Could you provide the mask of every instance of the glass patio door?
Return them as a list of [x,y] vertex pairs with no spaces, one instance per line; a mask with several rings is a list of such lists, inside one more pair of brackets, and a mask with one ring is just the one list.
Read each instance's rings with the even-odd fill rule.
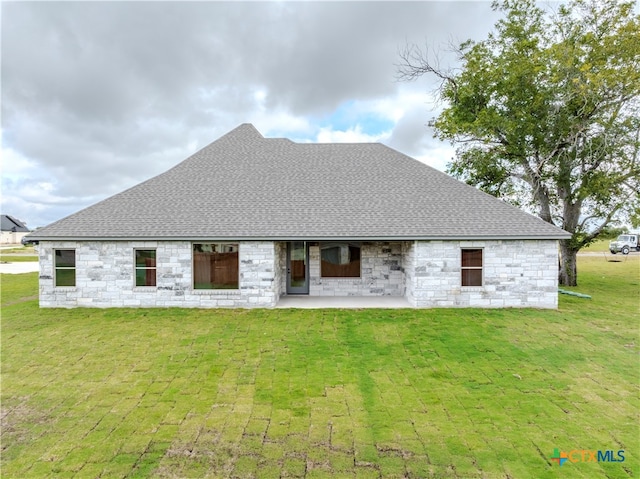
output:
[[308,255],[308,247],[307,242],[299,241],[287,242],[287,294],[309,294],[309,278]]

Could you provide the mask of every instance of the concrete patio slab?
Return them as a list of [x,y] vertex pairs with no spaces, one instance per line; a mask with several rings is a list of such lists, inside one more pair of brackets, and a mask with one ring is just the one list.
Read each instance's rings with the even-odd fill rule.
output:
[[289,296],[281,297],[275,307],[280,308],[314,309],[337,308],[345,309],[386,308],[396,309],[397,308],[410,308],[412,307],[405,297],[383,296],[374,296],[370,297],[354,296],[346,296],[342,297],[330,296],[323,296],[291,295]]

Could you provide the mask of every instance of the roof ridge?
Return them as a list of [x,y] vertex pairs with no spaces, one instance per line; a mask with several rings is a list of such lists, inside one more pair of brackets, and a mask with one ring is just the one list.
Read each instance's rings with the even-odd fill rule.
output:
[[243,136],[248,137],[254,137],[262,139],[266,139],[257,129],[252,123],[243,123],[238,126],[221,137],[218,140],[214,140],[214,142],[229,137]]

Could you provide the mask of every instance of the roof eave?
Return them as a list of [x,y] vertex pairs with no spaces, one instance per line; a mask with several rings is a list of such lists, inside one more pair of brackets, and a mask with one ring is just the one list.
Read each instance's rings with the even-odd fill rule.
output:
[[436,241],[471,241],[494,240],[560,240],[572,237],[569,233],[559,233],[557,234],[523,235],[411,235],[376,236],[331,235],[323,236],[200,236],[119,236],[108,237],[104,236],[44,236],[30,235],[29,239],[35,241],[188,241],[192,242],[197,241],[314,241]]

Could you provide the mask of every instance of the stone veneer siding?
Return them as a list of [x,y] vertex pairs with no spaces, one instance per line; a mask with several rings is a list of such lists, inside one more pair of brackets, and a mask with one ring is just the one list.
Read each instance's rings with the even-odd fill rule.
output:
[[[275,305],[279,296],[277,273],[274,268],[276,252],[274,242],[239,242],[239,290],[193,290],[192,241],[64,241],[58,242],[42,241],[39,248],[40,272],[40,307],[47,307],[200,307],[204,308],[225,307],[271,307]],[[54,287],[53,253],[54,249],[76,249],[76,287]],[[134,249],[156,249],[157,285],[153,287],[136,287],[134,275]]]
[[309,248],[310,296],[405,296],[405,283],[403,263],[404,242],[361,242],[361,278],[321,278],[320,248],[317,243],[312,243]]
[[[404,255],[407,286],[407,297],[410,303],[417,307],[520,307],[557,308],[558,268],[558,248],[556,240],[499,240],[497,241],[417,241],[406,250]],[[461,287],[461,248],[483,248],[483,287]]]
[[[239,290],[192,290],[192,241],[100,241],[58,242],[42,241],[39,248],[40,262],[40,307],[173,307],[274,307],[280,296],[286,294],[286,242],[239,242],[240,286]],[[361,249],[361,278],[320,278],[320,250],[317,242],[310,245],[310,296],[405,296],[414,307],[524,307],[557,308],[558,249],[556,240],[501,240],[495,241],[425,241],[403,242],[363,242]],[[134,287],[134,249],[157,249],[157,287]],[[461,248],[483,248],[483,287],[461,287]],[[53,249],[76,249],[76,287],[54,287]]]
[[287,268],[286,260],[287,244],[286,242],[275,242],[275,283],[277,298],[286,294]]

